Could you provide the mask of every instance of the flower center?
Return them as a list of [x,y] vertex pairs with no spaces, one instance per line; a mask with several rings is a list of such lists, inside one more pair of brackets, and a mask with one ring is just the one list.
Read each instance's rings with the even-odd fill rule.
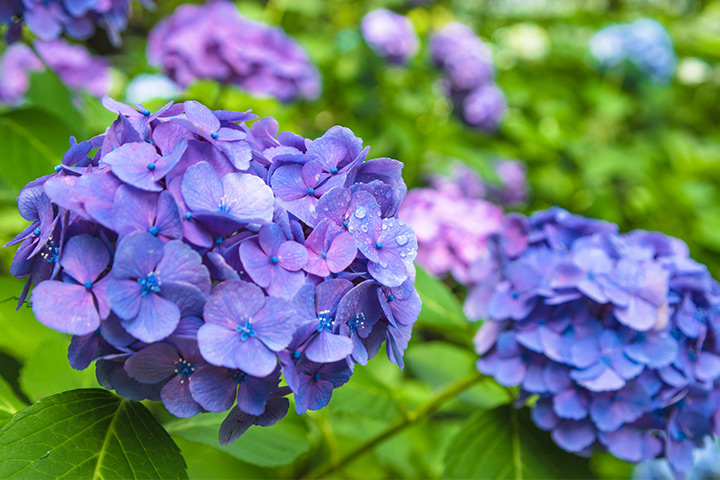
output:
[[375,244],[375,248],[377,249],[381,249],[383,248],[383,244],[380,242],[376,242]]
[[295,359],[299,359],[301,356],[301,352],[300,352],[296,350],[292,353],[292,357]]
[[223,238],[219,236],[215,238],[215,244],[219,245],[223,243]]
[[338,172],[338,168],[336,167],[332,167],[330,170],[331,173],[333,174],[337,174]]
[[62,164],[59,164],[57,165],[53,168],[55,172],[60,172],[62,169]]
[[153,162],[147,164],[147,168],[150,172],[151,171],[155,170],[156,166]]
[[326,252],[322,252],[324,253],[321,253],[321,257],[324,259],[328,258],[327,257],[327,253]]
[[156,236],[159,234],[159,230],[156,226],[152,226],[151,228],[150,226],[149,232],[151,235]]
[[175,371],[176,375],[181,376],[186,376],[188,379],[192,376],[195,370],[195,365],[188,362],[181,358],[175,362]]
[[349,222],[346,218],[346,220],[344,220],[342,224],[343,226],[343,227],[347,228],[349,226]]
[[308,195],[313,195],[315,192],[314,188],[310,187],[307,190]]
[[318,313],[318,318],[319,324],[318,322],[317,332],[321,332],[324,330],[330,332],[334,322],[328,310],[326,310]]
[[219,136],[218,132],[214,132],[210,134],[211,138],[215,140],[218,139]]
[[350,333],[351,335],[360,329],[364,327],[365,314],[361,313],[355,313],[354,318],[347,322],[350,329]]
[[233,374],[233,378],[238,385],[247,383],[247,379],[248,375],[244,372],[240,370],[238,370]]
[[155,293],[159,293],[161,291],[160,287],[161,283],[158,272],[151,272],[144,278],[140,278],[137,280],[138,284],[142,287],[141,295],[146,295],[151,292]]
[[35,228],[32,233],[34,234],[32,235],[39,236],[41,234],[41,230],[39,228]]
[[321,374],[317,373],[313,376],[313,378],[316,382],[317,381],[321,380],[322,377]]
[[270,263],[274,265],[275,265],[279,263],[279,260],[277,256],[274,256],[270,257]]
[[390,294],[387,298],[387,302],[390,303],[394,301],[395,299],[394,295]]
[[184,218],[187,220],[191,219],[192,218],[192,214],[191,212],[187,212],[184,214]]
[[93,283],[91,281],[87,281],[82,285],[88,290],[92,288]]
[[239,334],[240,332],[240,337],[241,341],[245,341],[251,337],[257,336],[252,327],[252,318],[246,320],[244,325],[239,325],[234,328]]
[[140,113],[144,116],[148,116],[152,113],[149,110],[145,108]]

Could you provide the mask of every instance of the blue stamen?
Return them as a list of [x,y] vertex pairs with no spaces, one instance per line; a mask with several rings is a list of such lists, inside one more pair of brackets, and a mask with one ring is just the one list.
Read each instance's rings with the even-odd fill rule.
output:
[[233,378],[236,382],[238,384],[246,384],[248,375],[244,372],[239,370],[233,374]]
[[299,359],[301,356],[301,352],[297,351],[294,351],[292,355],[293,358],[295,359]]
[[375,244],[375,248],[377,249],[381,249],[383,248],[383,244],[380,242],[376,242]]
[[160,287],[161,283],[159,276],[156,272],[150,272],[146,278],[140,278],[137,280],[138,284],[142,287],[141,295],[146,295],[151,292],[155,293],[159,293],[161,291]]
[[191,219],[192,217],[192,216],[191,212],[187,212],[184,214],[184,218],[187,220]]
[[278,257],[274,256],[273,256],[271,257],[270,258],[270,263],[274,265],[278,264],[279,262],[279,261]]
[[61,164],[59,164],[55,166],[54,169],[55,172],[60,172],[62,169],[63,168]]
[[394,301],[395,299],[394,295],[390,294],[387,298],[387,302],[390,303]]
[[313,377],[314,380],[317,381],[321,380],[322,377],[321,376],[319,373],[316,373]]
[[338,172],[338,168],[336,167],[332,167],[330,170],[331,173],[333,174],[337,174]]
[[324,253],[321,253],[321,257],[324,259],[328,258],[327,257],[327,253],[326,252],[322,252]]
[[144,116],[148,116],[152,113],[146,108],[139,112]]
[[314,188],[310,187],[307,189],[307,193],[310,195],[313,195],[315,192]]
[[39,228],[35,228],[32,233],[34,234],[32,235],[39,236],[41,234],[41,230]]
[[210,135],[212,139],[218,139],[219,135],[217,132],[212,132],[214,133],[210,133],[212,134]]
[[348,323],[348,327],[350,328],[350,333],[351,335],[359,329],[364,327],[365,314],[361,313],[357,313]]
[[343,227],[347,228],[349,226],[349,222],[348,220],[344,220],[342,224],[343,226]]
[[215,244],[219,245],[223,243],[223,238],[221,237],[216,237],[215,240]]
[[319,323],[317,328],[317,332],[321,332],[324,330],[330,332],[333,324],[333,320],[331,316],[330,317],[330,312],[326,310],[318,313],[318,319]]
[[252,327],[251,319],[246,321],[245,325],[239,325],[235,327],[236,331],[241,334],[240,337],[241,341],[245,341],[251,337],[257,336]]
[[153,171],[156,167],[157,166],[153,163],[149,163],[147,164],[147,168],[149,171]]
[[83,284],[86,289],[91,289],[93,284],[91,281],[87,281]]
[[195,370],[195,365],[188,362],[182,359],[180,359],[175,363],[176,367],[175,371],[176,375],[181,376],[186,376],[188,379],[192,376]]
[[149,232],[151,235],[156,236],[159,234],[159,230],[156,226],[152,226],[151,228],[150,226]]

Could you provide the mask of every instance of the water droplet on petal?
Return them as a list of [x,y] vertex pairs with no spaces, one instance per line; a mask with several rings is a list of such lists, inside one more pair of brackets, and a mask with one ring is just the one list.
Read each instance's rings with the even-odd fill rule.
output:
[[356,208],[355,213],[354,213],[356,218],[361,219],[365,218],[367,212],[365,208],[361,206],[360,206]]
[[408,243],[408,239],[407,235],[401,234],[396,237],[396,241],[399,246],[403,246],[407,244]]
[[361,225],[361,228],[362,232],[368,233],[368,229],[367,225],[363,225],[365,224]]
[[382,228],[382,230],[386,230],[387,228],[387,224],[383,223]]

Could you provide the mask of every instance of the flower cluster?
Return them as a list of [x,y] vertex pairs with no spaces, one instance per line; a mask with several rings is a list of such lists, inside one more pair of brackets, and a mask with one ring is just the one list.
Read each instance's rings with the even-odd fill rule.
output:
[[[69,36],[76,39],[87,39],[95,33],[97,27],[103,28],[112,42],[117,45],[120,41],[120,32],[126,29],[131,0],[1,0],[0,5],[0,23],[8,25],[7,41],[11,43],[21,37],[23,22],[39,39],[48,40],[56,39],[64,33]],[[141,0],[146,7],[153,7],[151,0]]]
[[82,45],[72,45],[61,39],[46,41],[35,41],[34,45],[36,53],[27,45],[18,42],[8,47],[0,59],[0,103],[15,105],[22,103],[23,98],[30,85],[30,73],[44,70],[46,65],[71,89],[86,91],[92,95],[100,97],[108,93],[112,84],[112,74],[108,63],[104,58],[92,56]]
[[660,83],[669,81],[673,76],[677,67],[677,60],[673,45],[672,39],[665,28],[657,21],[645,18],[626,24],[619,24],[606,27],[597,32],[590,40],[590,52],[603,69],[614,69],[624,65]]
[[472,127],[491,132],[497,128],[507,107],[504,95],[494,82],[494,69],[491,54],[488,48],[469,26],[454,21],[432,35],[430,45],[432,61],[445,75],[445,86],[448,95],[466,123]]
[[274,97],[284,102],[300,99],[315,99],[320,93],[321,87],[319,74],[303,49],[280,29],[246,19],[242,16],[231,2],[221,0],[202,5],[182,5],[169,17],[160,22],[150,33],[147,54],[150,63],[161,68],[163,72],[179,85],[185,87],[199,79],[212,79],[224,85],[235,85],[255,95]]
[[417,235],[419,247],[417,262],[427,271],[438,278],[451,274],[461,285],[470,282],[470,267],[480,258],[488,255],[488,243],[492,236],[500,232],[503,224],[503,209],[494,203],[510,204],[522,202],[527,199],[527,188],[523,163],[516,161],[496,161],[494,165],[500,184],[486,182],[473,170],[461,164],[454,165],[449,176],[433,176],[430,180],[431,187],[411,189],[398,215],[412,226]]
[[416,54],[419,48],[419,41],[413,25],[407,17],[385,9],[378,9],[370,12],[364,16],[361,25],[362,36],[370,48],[379,56],[387,59],[392,65],[404,65]]
[[657,232],[637,231],[619,235],[616,225],[571,214],[557,207],[530,216],[507,215],[502,233],[496,236],[491,253],[471,267],[474,282],[468,295],[469,313],[487,319],[475,338],[479,371],[493,376],[504,386],[521,386],[521,399],[537,394],[531,417],[540,428],[552,431],[552,439],[563,449],[585,455],[599,447],[626,461],[636,462],[665,456],[674,471],[680,475],[691,467],[694,448],[702,446],[705,438],[720,432],[720,389],[716,379],[720,376],[720,285],[711,276],[706,267],[692,260],[684,242]]
[[[336,125],[314,141],[290,132],[279,132],[274,118],[259,119],[248,112],[212,111],[198,102],[170,103],[153,114],[141,105],[134,108],[105,97],[102,103],[119,117],[102,135],[72,145],[53,173],[29,183],[18,196],[19,213],[31,224],[10,242],[19,245],[10,273],[29,280],[20,298],[23,302],[33,284],[31,303],[36,318],[48,327],[74,335],[68,352],[72,367],[83,369],[95,360],[99,383],[130,399],[160,399],[172,414],[185,418],[204,411],[221,412],[233,408],[221,432],[221,441],[230,442],[251,425],[270,425],[284,415],[288,408],[287,393],[294,391],[298,413],[323,408],[335,389],[348,381],[355,364],[365,365],[385,340],[390,360],[399,365],[421,306],[414,284],[415,233],[395,215],[406,194],[401,162],[386,158],[366,160],[369,149],[348,129]],[[281,372],[289,388],[278,388]]]

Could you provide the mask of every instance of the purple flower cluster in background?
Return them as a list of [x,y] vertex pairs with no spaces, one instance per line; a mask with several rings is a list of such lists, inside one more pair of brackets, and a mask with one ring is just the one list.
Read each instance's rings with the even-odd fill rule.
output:
[[401,66],[406,64],[417,52],[419,48],[419,41],[411,21],[406,17],[386,9],[378,9],[370,12],[363,17],[361,25],[362,36],[370,48],[379,56],[387,59],[389,63]]
[[661,83],[668,82],[673,76],[677,67],[677,56],[674,50],[672,38],[662,24],[652,19],[642,18],[631,23],[611,25],[600,30],[590,39],[590,52],[603,69],[616,69],[624,65],[628,66],[655,81]]
[[497,128],[507,107],[504,95],[494,82],[494,69],[491,54],[488,48],[469,26],[454,21],[432,35],[430,45],[432,61],[445,75],[444,85],[449,97],[465,122],[472,127],[486,131],[492,131]]
[[435,176],[430,179],[431,187],[411,189],[398,215],[412,226],[417,235],[419,247],[417,263],[433,276],[442,277],[451,274],[461,285],[470,282],[470,268],[478,259],[489,255],[488,244],[491,237],[501,231],[503,223],[503,209],[495,203],[508,205],[522,202],[527,199],[527,186],[523,163],[516,161],[496,161],[494,166],[501,183],[486,182],[473,170],[461,164],[453,166],[450,176]]
[[30,86],[30,73],[44,70],[46,65],[55,72],[64,84],[72,89],[85,91],[95,96],[100,97],[108,93],[112,84],[112,76],[109,64],[104,58],[91,55],[84,46],[68,44],[64,39],[46,41],[35,41],[34,45],[36,53],[27,45],[18,42],[8,47],[0,59],[0,102],[15,106],[21,104],[24,96]]
[[632,463],[663,456],[680,477],[692,465],[693,451],[704,444],[705,439],[720,432],[720,389],[716,378],[720,377],[720,286],[705,267],[690,258],[687,246],[682,241],[657,232],[635,231],[621,235],[616,225],[571,214],[557,207],[526,217],[515,214],[507,215],[503,231],[494,238],[491,253],[471,266],[472,281],[465,308],[471,318],[488,318],[475,338],[479,370],[506,386],[520,386],[520,400],[537,395],[531,414],[538,427],[551,431],[553,440],[565,450],[588,456],[596,447]]
[[[369,149],[349,129],[335,126],[314,141],[280,129],[273,118],[258,118],[249,112],[213,111],[197,102],[169,103],[154,114],[141,105],[132,107],[105,97],[102,103],[119,117],[103,134],[78,144],[73,137],[70,148],[53,173],[29,183],[18,196],[19,213],[31,224],[10,243],[19,245],[10,273],[28,280],[19,300],[24,301],[32,284],[31,306],[37,319],[48,327],[74,335],[69,350],[70,364],[82,370],[95,361],[99,383],[130,399],[160,399],[172,414],[187,418],[203,411],[220,412],[232,409],[219,434],[223,443],[231,442],[251,425],[272,425],[288,411],[287,393],[294,391],[298,413],[320,409],[328,403],[334,389],[347,382],[356,364],[366,365],[386,341],[388,358],[399,366],[422,304],[413,285],[417,242],[411,227],[395,216],[406,194],[401,162],[386,158],[366,160]],[[278,388],[281,373],[290,388]]]
[[199,79],[212,79],[224,85],[233,85],[259,96],[271,96],[285,102],[301,99],[313,99],[320,95],[321,87],[319,73],[301,46],[279,28],[275,28],[243,18],[231,2],[219,0],[211,2],[206,5],[184,5],[154,27],[149,36],[147,55],[150,63],[161,68],[163,72],[179,85],[185,87]]
[[[0,23],[8,26],[7,39],[10,44],[21,37],[23,23],[39,38],[43,40],[58,39],[63,33],[75,39],[87,39],[95,33],[97,27],[103,28],[107,33],[111,41],[115,44],[120,43],[120,32],[126,29],[131,0],[0,0]],[[151,0],[141,0],[146,7],[153,7]]]

